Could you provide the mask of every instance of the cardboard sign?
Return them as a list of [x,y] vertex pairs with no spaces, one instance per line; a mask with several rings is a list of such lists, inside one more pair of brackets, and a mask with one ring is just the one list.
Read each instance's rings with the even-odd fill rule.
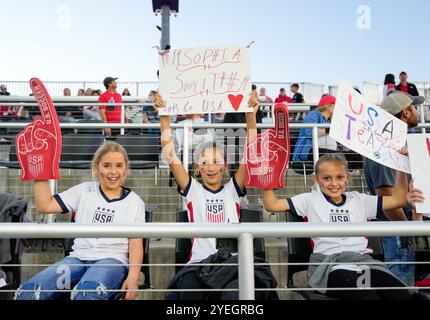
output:
[[398,151],[406,144],[407,124],[385,111],[379,107],[369,103],[354,89],[345,82],[341,82],[339,86],[333,115],[332,117],[329,136],[346,147],[374,161],[394,169],[405,172],[410,173],[409,160],[407,156],[401,155]]
[[411,173],[414,180],[414,186],[423,191],[426,200],[422,203],[416,203],[416,209],[417,213],[426,214],[424,215],[430,216],[430,165],[429,167],[430,159],[430,134],[407,134],[407,142],[409,154]]
[[247,98],[251,90],[250,71],[250,57],[249,48],[245,46],[221,46],[219,47],[207,47],[176,49],[160,52],[159,63],[160,92],[166,103],[166,108],[160,110],[160,114],[192,114],[238,112],[251,112],[252,108],[247,107]]
[[282,103],[275,104],[274,112],[275,120],[275,130],[271,129],[266,131],[262,134],[258,134],[256,138],[247,144],[245,150],[245,156],[247,167],[247,174],[246,185],[263,189],[275,189],[284,187],[284,174],[289,160],[290,152],[289,125],[289,116],[287,106]]
[[30,79],[30,86],[39,108],[41,115],[36,117],[33,122],[25,126],[24,130],[19,133],[16,137],[16,150],[17,156],[21,169],[21,180],[41,180],[60,179],[59,167],[62,145],[62,140],[61,131],[55,108],[51,99],[43,83],[37,78]]

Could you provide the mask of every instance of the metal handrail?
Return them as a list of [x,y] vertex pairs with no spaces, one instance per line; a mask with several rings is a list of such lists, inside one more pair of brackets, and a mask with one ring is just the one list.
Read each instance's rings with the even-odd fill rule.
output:
[[257,238],[272,237],[305,237],[316,236],[320,237],[343,236],[390,236],[394,235],[403,236],[415,236],[430,235],[430,222],[424,221],[404,221],[402,222],[372,222],[339,224],[325,223],[284,223],[274,222],[221,224],[189,223],[149,223],[138,225],[102,225],[67,223],[46,224],[40,223],[0,223],[0,238],[65,238],[82,237],[137,238],[141,237],[172,238],[194,237],[211,238],[215,237],[226,238],[236,238],[243,234],[248,233]]
[[[75,129],[84,128],[160,128],[160,123],[60,123],[60,128],[77,128]],[[173,128],[183,128],[186,126],[198,129],[202,128],[219,129],[238,129],[242,128],[246,129],[246,124],[242,123],[180,123],[173,123],[169,126]],[[299,129],[303,128],[307,129],[320,128],[330,128],[331,123],[289,123],[289,129]],[[23,128],[31,122],[0,122],[0,128]],[[262,129],[267,129],[274,128],[274,123],[265,123],[261,124],[257,124],[257,128]],[[430,123],[419,123],[416,128],[430,128]]]

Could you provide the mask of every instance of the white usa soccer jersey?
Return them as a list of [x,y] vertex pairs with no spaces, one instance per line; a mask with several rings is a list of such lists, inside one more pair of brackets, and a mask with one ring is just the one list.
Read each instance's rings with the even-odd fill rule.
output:
[[[234,177],[225,185],[214,191],[207,188],[190,176],[190,180],[184,191],[178,190],[183,197],[187,204],[188,219],[190,223],[238,223],[240,216],[240,198],[246,196],[246,190],[241,191]],[[201,261],[217,251],[215,238],[194,238],[192,241],[192,247],[189,262],[194,262]]]
[[[340,223],[363,222],[373,219],[378,215],[382,214],[382,197],[368,195],[355,192],[347,192],[342,195],[342,201],[338,204],[334,203],[331,199],[327,197],[320,191],[313,190],[313,192],[300,194],[291,198],[287,199],[290,208],[291,214],[301,216],[308,222]],[[373,251],[367,247],[368,243],[367,238],[363,237],[312,237],[314,247],[313,252],[329,255],[345,251],[350,251],[363,253],[367,253]]]
[[[75,222],[83,224],[139,224],[145,222],[145,205],[142,199],[134,192],[127,188],[122,188],[122,194],[120,198],[111,200],[103,193],[98,182],[85,182],[53,196],[61,207],[64,213],[72,211],[76,212]],[[127,238],[76,238],[72,250],[71,256],[84,260],[97,260],[107,258],[114,258],[119,260],[124,263],[128,263],[128,257],[129,247]]]

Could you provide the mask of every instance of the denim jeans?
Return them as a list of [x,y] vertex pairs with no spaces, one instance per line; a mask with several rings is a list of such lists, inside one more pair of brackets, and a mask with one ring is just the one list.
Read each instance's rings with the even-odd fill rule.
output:
[[[415,252],[402,247],[401,242],[399,237],[395,236],[396,237],[386,237],[382,238],[384,253],[385,262],[411,262],[415,261]],[[413,286],[415,281],[415,268],[414,264],[394,264],[392,265],[388,265],[388,267],[392,273],[404,282],[407,286]]]
[[[128,268],[118,260],[110,258],[93,261],[85,261],[72,257],[66,257],[55,264],[41,271],[19,287],[15,294],[14,300],[51,300],[62,299],[70,293],[66,292],[44,291],[47,290],[65,290],[73,288],[71,295],[71,300],[108,300],[114,296],[117,292],[108,290],[119,289],[128,273]],[[103,264],[118,265],[116,266],[101,266]],[[92,264],[90,267],[83,264]]]

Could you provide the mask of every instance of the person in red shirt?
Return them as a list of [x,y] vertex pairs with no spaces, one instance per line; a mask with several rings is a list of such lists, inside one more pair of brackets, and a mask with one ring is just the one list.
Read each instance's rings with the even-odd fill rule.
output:
[[[119,78],[106,77],[103,82],[106,88],[106,92],[101,95],[98,100],[99,103],[108,103],[112,104],[119,103],[124,103],[120,94],[116,92],[117,88],[116,80]],[[106,123],[121,123],[121,106],[112,106],[106,105],[108,106],[100,106],[99,110],[102,121]],[[105,128],[104,131],[106,136],[111,136],[112,134],[111,128]],[[127,123],[126,119],[123,120]]]
[[285,88],[281,88],[280,91],[279,96],[275,99],[275,103],[284,103],[282,102],[291,103],[292,101],[292,99],[288,96],[286,94]]
[[402,71],[399,76],[400,80],[400,82],[395,88],[395,89],[409,94],[413,96],[419,96],[419,93],[415,85],[416,84],[410,83],[408,81],[408,76],[406,72],[404,71]]

